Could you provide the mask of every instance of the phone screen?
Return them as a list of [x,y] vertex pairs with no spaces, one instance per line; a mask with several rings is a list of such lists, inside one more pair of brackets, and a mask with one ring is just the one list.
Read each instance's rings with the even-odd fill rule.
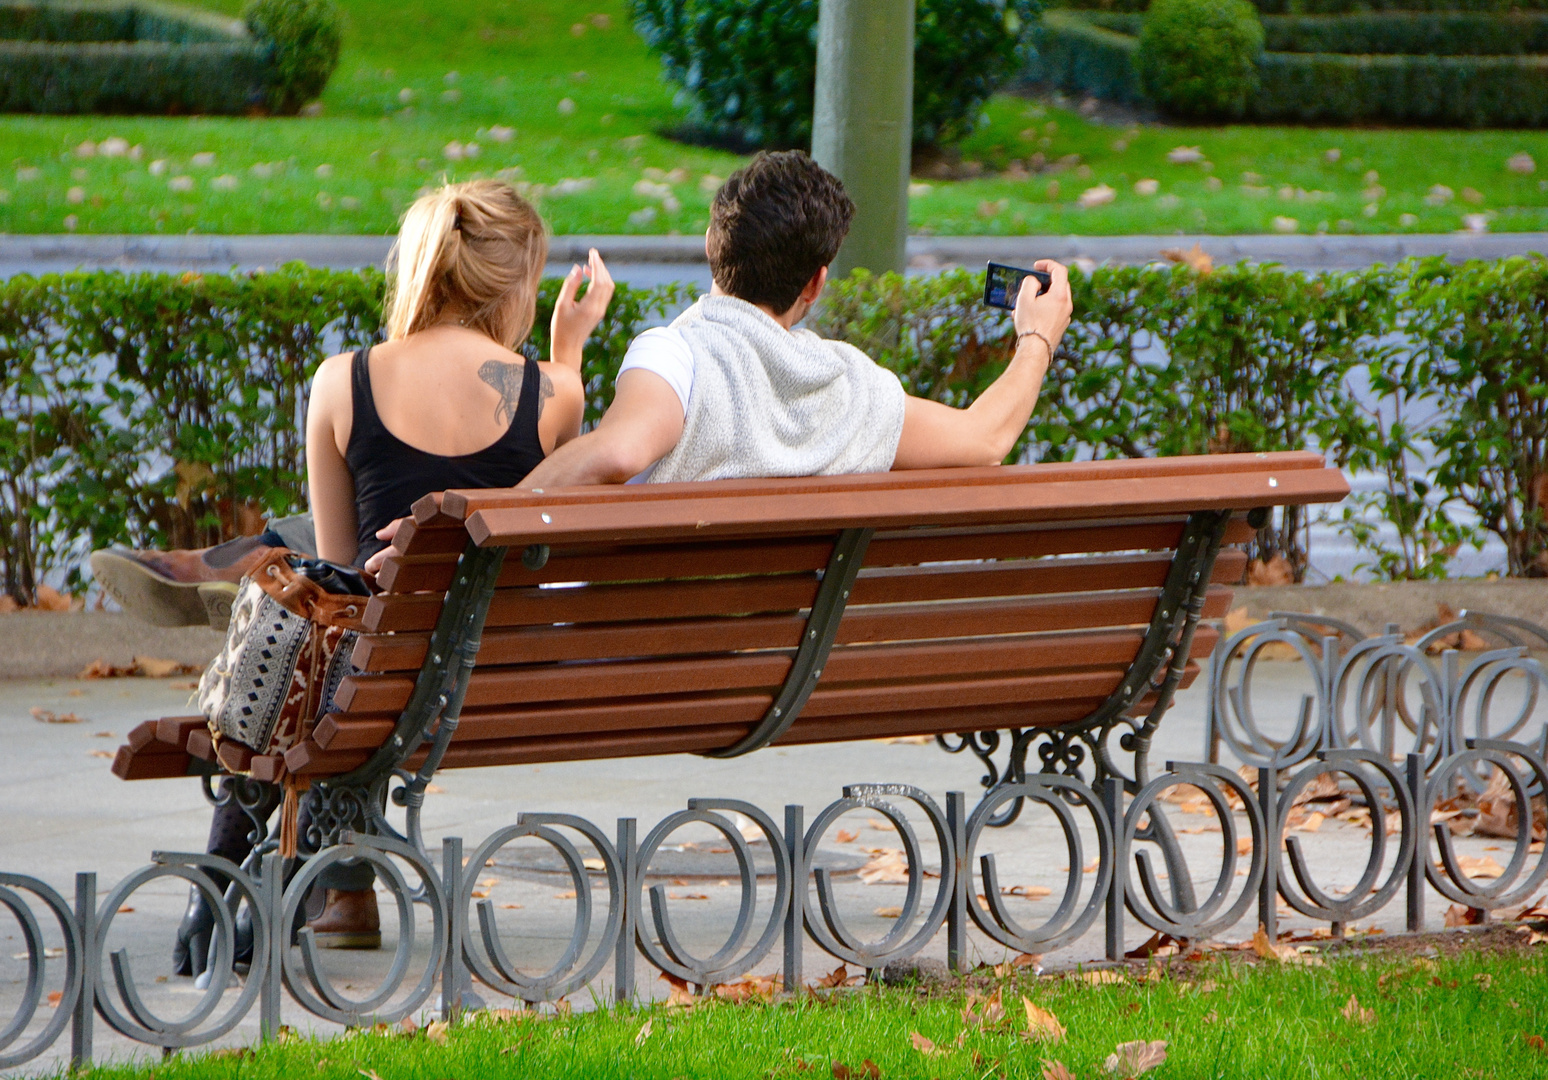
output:
[[1051,282],[1049,275],[1041,271],[1023,269],[989,261],[987,266],[984,302],[988,305],[1013,311],[1023,280],[1030,275],[1040,282],[1040,292],[1048,288]]

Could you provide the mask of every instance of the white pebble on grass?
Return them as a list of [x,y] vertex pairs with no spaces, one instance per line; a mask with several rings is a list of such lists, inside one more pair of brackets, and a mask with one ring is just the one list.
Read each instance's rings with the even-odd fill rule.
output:
[[84,189],[79,186],[73,186],[67,190],[66,197],[67,204],[78,205],[84,203],[86,197]]
[[1368,203],[1362,209],[1363,216],[1370,218],[1376,217],[1379,211],[1379,205],[1376,203]]
[[148,167],[148,172],[153,176],[160,176],[165,174],[168,169],[168,162],[164,159],[156,159],[151,162]]
[[1182,205],[1182,199],[1175,194],[1170,193],[1160,196],[1156,204],[1163,209],[1174,209]]
[[18,183],[26,183],[38,180],[41,176],[41,169],[30,166],[24,166],[16,169],[16,179]]
[[205,151],[196,153],[190,158],[190,163],[193,167],[202,168],[213,167],[216,163],[216,155],[212,152]]
[[318,165],[314,171],[317,178],[324,179],[331,177],[335,171],[331,164],[325,163]]
[[78,217],[74,214],[69,214],[63,220],[63,225],[66,230],[72,232],[76,230],[78,226]]
[[1206,189],[1213,192],[1222,190],[1223,186],[1223,182],[1218,176],[1211,176],[1206,179],[1205,184]]
[[464,159],[465,155],[465,149],[462,143],[454,140],[446,144],[443,148],[443,155],[447,160],[454,161],[460,161]]
[[1530,153],[1520,152],[1507,159],[1506,166],[1508,170],[1514,173],[1524,175],[1534,173],[1536,166],[1535,160]]
[[90,178],[90,172],[84,168],[78,168],[71,171],[71,178],[78,182],[83,182]]
[[1149,178],[1137,180],[1134,187],[1136,194],[1147,197],[1156,195],[1159,191],[1160,185],[1158,180]]
[[184,175],[180,175],[171,178],[168,182],[169,189],[174,192],[189,192],[194,190],[195,184],[194,180],[190,176]]
[[1427,205],[1438,206],[1448,203],[1454,198],[1454,190],[1445,185],[1436,184],[1429,189],[1424,200]]
[[462,92],[458,89],[453,88],[442,91],[441,98],[445,103],[454,104],[461,100]]
[[560,100],[557,106],[558,113],[563,116],[568,116],[573,114],[576,110],[577,106],[573,99],[567,97]]
[[210,181],[210,186],[213,190],[226,191],[236,190],[239,182],[236,176],[231,174],[224,174],[215,178]]
[[1486,213],[1473,213],[1463,215],[1462,219],[1464,227],[1469,233],[1479,234],[1488,232],[1491,214]]
[[1200,147],[1196,146],[1191,147],[1179,146],[1168,152],[1167,157],[1168,161],[1174,164],[1184,164],[1195,163],[1205,160]]
[[481,148],[477,142],[470,142],[464,145],[464,153],[467,158],[475,158],[479,156]]
[[340,206],[343,210],[352,212],[357,211],[360,207],[360,200],[352,196],[345,196],[340,199]]
[[323,209],[327,209],[331,207],[333,203],[333,198],[329,193],[319,191],[316,196],[316,201],[318,206]]
[[98,147],[98,151],[102,156],[113,158],[128,156],[130,148],[128,141],[123,138],[114,136],[103,140]]
[[1083,208],[1091,208],[1112,203],[1116,197],[1116,191],[1105,183],[1086,189],[1077,199],[1077,204]]
[[493,125],[488,130],[488,136],[492,141],[500,143],[506,143],[511,141],[515,135],[515,131],[512,127],[500,125]]
[[1273,228],[1276,233],[1287,234],[1294,233],[1299,230],[1300,224],[1298,220],[1294,218],[1280,215],[1273,218],[1272,224]]
[[[706,173],[700,179],[698,186],[700,192],[707,194],[713,194],[717,192],[724,182],[722,178],[714,174]],[[915,188],[920,185],[911,183],[909,187],[909,195],[917,194]],[[928,190],[931,185],[925,184],[924,187]]]
[[1405,213],[1399,216],[1399,223],[1401,227],[1406,228],[1413,227],[1418,221],[1417,216],[1411,213]]
[[628,215],[628,221],[630,225],[637,227],[647,226],[656,220],[658,211],[653,207],[645,207]]
[[642,197],[663,200],[672,196],[672,190],[670,186],[664,183],[658,183],[648,179],[641,179],[634,184],[632,192]]
[[1328,164],[1337,163],[1341,158],[1341,150],[1337,148],[1328,148],[1324,154],[1324,159]]
[[267,163],[260,163],[252,164],[249,171],[256,177],[260,179],[266,179],[273,175],[274,171],[274,167]]
[[548,194],[555,196],[565,196],[585,191],[591,189],[595,182],[593,178],[585,177],[581,178],[564,178],[550,188]]
[[406,105],[413,100],[414,94],[413,88],[405,87],[398,92],[398,98],[399,102]]
[[[921,182],[911,182],[908,186],[908,197],[913,198],[919,198],[929,195],[933,189],[932,184]],[[706,190],[705,182],[701,181],[701,191]],[[713,191],[719,188],[718,182],[715,187],[707,190]],[[706,181],[712,178],[705,176]]]
[[84,158],[90,158],[95,156],[97,152],[97,148],[95,144],[88,139],[80,144],[74,149],[74,153],[77,157]]
[[681,209],[681,205],[678,199],[674,196],[668,195],[662,202],[662,207],[665,212],[669,214],[676,213]]

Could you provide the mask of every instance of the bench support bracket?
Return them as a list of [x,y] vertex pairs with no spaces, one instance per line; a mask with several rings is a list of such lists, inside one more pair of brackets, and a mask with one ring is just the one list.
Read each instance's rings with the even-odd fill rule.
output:
[[[985,764],[986,799],[1000,785],[1025,781],[1028,755],[1035,744],[1043,773],[1079,776],[1089,754],[1095,775],[1087,781],[1097,788],[1109,778],[1119,779],[1130,794],[1138,791],[1149,779],[1148,759],[1151,739],[1168,709],[1187,665],[1191,645],[1224,533],[1233,515],[1231,511],[1200,511],[1189,515],[1153,615],[1136,657],[1117,688],[1102,705],[1083,719],[1053,728],[1008,729],[1008,759],[1002,771],[992,758],[1005,740],[999,731],[973,732],[937,737],[937,743],[951,754],[969,750]],[[989,823],[995,826],[1008,825],[1019,816],[1023,800],[1015,799]],[[1154,693],[1155,703],[1140,717],[1128,715],[1136,703]],[[1126,775],[1115,759],[1115,749],[1132,756],[1131,775]]]
[[[394,732],[365,764],[348,774],[312,785],[313,834],[302,840],[312,850],[338,843],[338,834],[347,829],[400,839],[425,854],[419,820],[425,792],[455,733],[468,684],[479,651],[486,614],[508,549],[504,547],[481,548],[470,541],[460,558],[409,702],[401,713]],[[387,822],[384,811],[388,785],[395,776],[403,783],[390,795],[395,804],[407,808],[406,836],[401,835]],[[402,766],[428,740],[428,757],[415,773],[407,773]]]
[[736,757],[767,746],[786,732],[798,716],[816,685],[835,639],[853,584],[858,574],[873,531],[869,529],[846,529],[839,534],[811,608],[807,624],[790,670],[768,713],[751,733],[730,748],[707,752],[704,756],[719,758]]

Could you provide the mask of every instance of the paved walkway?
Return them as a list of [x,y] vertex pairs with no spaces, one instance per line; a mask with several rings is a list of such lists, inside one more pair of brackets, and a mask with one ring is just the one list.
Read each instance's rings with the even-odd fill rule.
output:
[[[960,265],[978,267],[988,260],[1025,264],[1038,258],[1136,264],[1158,260],[1163,249],[1201,245],[1219,264],[1240,260],[1281,263],[1296,270],[1349,269],[1420,255],[1445,255],[1454,259],[1494,259],[1517,254],[1548,252],[1548,233],[1465,234],[1461,233],[1363,236],[1267,235],[1218,236],[1174,235],[1091,237],[1069,236],[1017,236],[909,237],[910,268],[919,273]],[[156,235],[64,235],[0,235],[0,276],[91,268],[173,271],[270,268],[292,260],[339,269],[384,263],[392,237],[343,235],[166,236]],[[608,258],[620,280],[643,286],[673,280],[709,282],[701,236],[555,236],[551,245],[551,269],[562,270],[595,246]]]

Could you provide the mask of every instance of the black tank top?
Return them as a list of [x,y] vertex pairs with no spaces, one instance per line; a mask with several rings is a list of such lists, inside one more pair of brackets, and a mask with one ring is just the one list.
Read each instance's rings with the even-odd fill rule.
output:
[[520,482],[545,456],[538,433],[540,375],[535,361],[526,359],[518,403],[511,424],[495,443],[473,454],[454,456],[435,455],[408,445],[385,429],[375,407],[368,366],[369,348],[354,353],[352,369],[352,427],[345,458],[354,482],[358,529],[357,567],[386,545],[374,534],[392,521],[409,515],[412,504],[427,494],[455,488],[508,488]]

